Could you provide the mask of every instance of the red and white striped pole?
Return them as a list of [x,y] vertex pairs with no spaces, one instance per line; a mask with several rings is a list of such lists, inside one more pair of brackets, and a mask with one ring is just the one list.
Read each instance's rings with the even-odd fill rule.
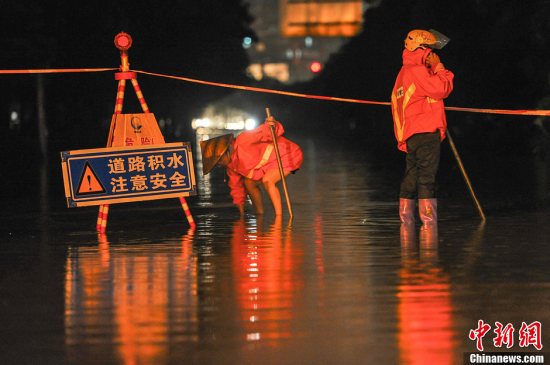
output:
[[190,228],[194,229],[196,226],[190,210],[187,203],[185,198],[184,197],[180,197],[180,202],[182,206],[182,208],[185,214],[187,219],[190,226]]
[[[121,71],[115,74],[115,79],[118,80],[118,85],[114,111],[114,115],[122,113],[123,104],[125,93],[126,80],[129,78],[136,77],[135,73],[129,72],[128,50],[131,46],[132,42],[132,38],[127,33],[121,32],[116,35],[114,41],[115,45],[120,51],[121,61],[120,70]],[[103,205],[100,205],[99,210],[96,228],[98,232],[105,233],[107,224],[109,208],[108,203]],[[107,143],[107,147],[111,147],[113,142],[115,124],[111,122],[110,130]]]

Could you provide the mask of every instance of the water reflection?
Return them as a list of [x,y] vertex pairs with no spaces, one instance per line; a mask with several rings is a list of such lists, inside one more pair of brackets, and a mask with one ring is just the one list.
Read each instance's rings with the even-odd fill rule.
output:
[[486,227],[480,226],[470,200],[454,199],[455,205],[445,204],[438,230],[400,229],[392,184],[394,171],[377,170],[360,160],[349,158],[348,148],[303,142],[311,157],[302,171],[289,183],[296,214],[292,226],[273,217],[238,219],[238,214],[227,200],[223,175],[212,175],[209,183],[199,179],[205,190],[192,209],[198,223],[196,231],[182,232],[180,207],[132,206],[116,209],[119,215],[106,236],[96,236],[93,225],[97,210],[55,210],[56,203],[45,201],[38,211],[22,213],[26,200],[8,206],[19,209],[18,214],[6,210],[2,228],[10,229],[1,246],[0,285],[4,347],[0,354],[0,363],[103,364],[244,364],[248,363],[275,364],[449,364],[476,346],[466,335],[480,318],[490,323],[548,322],[549,249],[550,212],[511,211],[491,216]]
[[162,244],[122,245],[112,246],[106,235],[98,235],[98,246],[70,248],[66,263],[65,294],[65,336],[70,362],[111,354],[125,364],[163,364],[169,353],[170,336],[175,330],[182,336],[188,335],[196,341],[198,319],[197,308],[197,285],[198,269],[197,258],[192,248],[194,231],[190,230],[180,241],[168,242]]
[[417,228],[412,224],[402,224],[401,229],[402,264],[399,273],[400,282],[397,287],[398,343],[401,364],[432,364],[445,365],[454,363],[455,344],[453,329],[453,305],[451,300],[449,276],[443,271],[438,262],[438,226],[434,225],[421,228],[417,238]]
[[291,323],[293,319],[293,308],[297,299],[296,295],[303,286],[303,278],[296,274],[302,265],[302,259],[303,255],[300,249],[293,246],[291,229],[283,226],[283,220],[281,216],[276,217],[270,226],[264,227],[264,217],[260,215],[256,222],[256,226],[246,224],[244,220],[239,220],[234,223],[231,247],[232,266],[235,279],[235,289],[239,310],[247,341],[258,341],[278,343],[278,339],[289,338],[291,334]]

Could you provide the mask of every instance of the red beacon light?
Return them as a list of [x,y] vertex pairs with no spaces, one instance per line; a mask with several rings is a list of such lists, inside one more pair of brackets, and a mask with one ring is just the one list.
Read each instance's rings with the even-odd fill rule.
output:
[[320,72],[322,69],[322,64],[320,63],[321,62],[315,61],[311,63],[309,67],[311,72],[316,73]]
[[130,79],[136,79],[136,72],[130,72],[130,65],[128,59],[128,50],[132,44],[132,39],[130,35],[124,32],[120,32],[115,36],[114,41],[115,47],[120,50],[121,63],[120,70],[121,72],[115,74],[115,80]]
[[115,36],[114,41],[115,46],[121,51],[126,51],[131,47],[132,43],[132,39],[130,35],[124,32],[120,32]]

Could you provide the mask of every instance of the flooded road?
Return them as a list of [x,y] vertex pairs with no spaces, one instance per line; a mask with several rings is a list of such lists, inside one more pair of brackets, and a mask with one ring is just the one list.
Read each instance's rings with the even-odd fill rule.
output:
[[[231,205],[221,171],[199,179],[199,196],[188,199],[197,227],[191,231],[177,200],[112,205],[106,235],[95,233],[97,207],[65,209],[62,190],[55,182],[24,197],[6,196],[0,251],[0,364],[461,364],[464,352],[476,352],[476,341],[468,337],[481,320],[492,328],[480,339],[485,351],[537,352],[535,341],[526,341],[523,323],[531,328],[540,321],[542,329],[539,339],[543,346],[550,346],[547,326],[550,322],[550,212],[549,208],[490,210],[486,224],[482,224],[459,176],[440,198],[440,222],[437,229],[403,228],[398,221],[396,198],[401,169],[397,173],[380,162],[357,153],[357,147],[343,144],[329,150],[324,141],[302,138],[305,160],[302,170],[287,179],[295,218],[275,218],[269,209],[265,217],[255,217],[249,210],[243,220]],[[514,326],[512,347],[494,345],[496,322]],[[38,188],[45,177],[39,175],[34,182]]]

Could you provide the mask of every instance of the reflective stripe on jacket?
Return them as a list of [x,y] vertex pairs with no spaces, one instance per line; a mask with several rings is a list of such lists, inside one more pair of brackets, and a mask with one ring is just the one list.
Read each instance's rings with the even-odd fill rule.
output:
[[419,48],[413,52],[407,50],[403,50],[403,65],[398,75],[391,95],[392,113],[394,124],[394,130],[397,141],[397,146],[399,150],[407,152],[406,141],[413,134],[439,131],[441,140],[444,140],[447,127],[443,99],[447,98],[453,89],[453,81],[454,75],[451,71],[444,69],[434,73],[425,66],[425,59],[432,49],[423,49]]

